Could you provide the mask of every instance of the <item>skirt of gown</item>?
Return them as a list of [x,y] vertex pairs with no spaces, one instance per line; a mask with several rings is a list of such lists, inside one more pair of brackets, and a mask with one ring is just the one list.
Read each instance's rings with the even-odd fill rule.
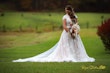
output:
[[56,45],[55,45],[50,49],[42,53],[32,57],[21,59],[13,60],[13,62],[93,62],[96,60],[93,58],[88,56],[85,49],[81,39],[79,35],[73,39],[69,33],[67,33],[64,29],[61,35],[60,39]]

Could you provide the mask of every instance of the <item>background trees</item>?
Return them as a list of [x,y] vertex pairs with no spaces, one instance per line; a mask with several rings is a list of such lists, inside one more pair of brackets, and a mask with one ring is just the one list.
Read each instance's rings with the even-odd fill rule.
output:
[[0,8],[1,9],[6,10],[4,9],[3,8],[3,3],[5,8],[8,2],[10,7],[11,6],[13,5],[15,8],[14,10],[12,7],[12,10],[29,11],[43,11],[41,10],[45,11],[43,10],[59,11],[64,10],[62,9],[66,6],[64,5],[70,4],[74,7],[76,11],[82,11],[89,12],[87,11],[96,12],[110,12],[110,4],[109,6],[110,0],[0,0],[0,5],[1,3]]

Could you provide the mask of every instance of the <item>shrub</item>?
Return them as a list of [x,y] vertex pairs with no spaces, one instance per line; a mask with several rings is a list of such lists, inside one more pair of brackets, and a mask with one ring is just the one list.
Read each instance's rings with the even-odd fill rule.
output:
[[99,35],[105,47],[105,50],[109,50],[110,52],[110,17],[108,20],[103,22],[101,25],[102,26],[98,26],[98,30],[97,34]]
[[1,12],[1,16],[4,16],[6,14],[2,13]]

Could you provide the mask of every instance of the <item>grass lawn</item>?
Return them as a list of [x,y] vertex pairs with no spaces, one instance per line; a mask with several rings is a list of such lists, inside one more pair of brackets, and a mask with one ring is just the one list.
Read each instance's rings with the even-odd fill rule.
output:
[[[4,12],[4,16],[0,16],[0,31],[4,30],[3,29],[3,28],[7,30],[8,31],[19,31],[20,29],[25,30],[29,30],[29,28],[31,28],[35,30],[41,31],[44,30],[42,31],[47,30],[52,30],[52,26],[54,26],[58,27],[62,26],[62,18],[64,14],[63,12],[43,12],[45,13],[41,12],[42,13],[35,12],[37,13],[33,12],[34,13],[30,12]],[[81,13],[83,12],[79,13],[76,12],[77,16],[78,16],[78,20],[81,27],[86,28],[87,26],[91,28],[92,27],[96,27],[101,24],[101,20],[102,22],[101,16],[103,16],[105,21],[106,19],[110,18],[110,13]]]
[[38,34],[39,33],[7,33],[0,33],[0,37],[2,42],[0,42],[1,46],[0,44],[0,73],[109,73],[110,71],[110,54],[104,50],[104,47],[100,39],[96,34],[97,29],[81,29],[81,30],[80,34],[85,47],[87,52],[89,56],[93,57],[97,60],[96,61],[92,63],[90,62],[80,62],[76,63],[72,62],[64,62],[60,63],[52,62],[45,63],[33,62],[15,63],[12,62],[12,60],[34,56],[38,54],[47,50],[57,43],[60,37],[62,31],[47,32]]

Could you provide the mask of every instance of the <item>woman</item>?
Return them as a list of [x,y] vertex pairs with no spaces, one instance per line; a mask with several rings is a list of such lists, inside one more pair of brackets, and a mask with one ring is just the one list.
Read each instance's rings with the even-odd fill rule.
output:
[[13,62],[94,62],[95,60],[95,59],[88,56],[86,52],[82,42],[78,33],[77,31],[77,37],[76,35],[74,39],[73,36],[71,34],[75,32],[72,32],[76,30],[74,29],[71,31],[72,28],[71,28],[76,22],[77,24],[77,17],[73,11],[73,8],[69,5],[65,7],[65,11],[66,13],[63,17],[63,27],[64,29],[61,35],[60,39],[57,44],[47,51],[38,55],[37,55],[33,57],[23,59],[13,60]]

